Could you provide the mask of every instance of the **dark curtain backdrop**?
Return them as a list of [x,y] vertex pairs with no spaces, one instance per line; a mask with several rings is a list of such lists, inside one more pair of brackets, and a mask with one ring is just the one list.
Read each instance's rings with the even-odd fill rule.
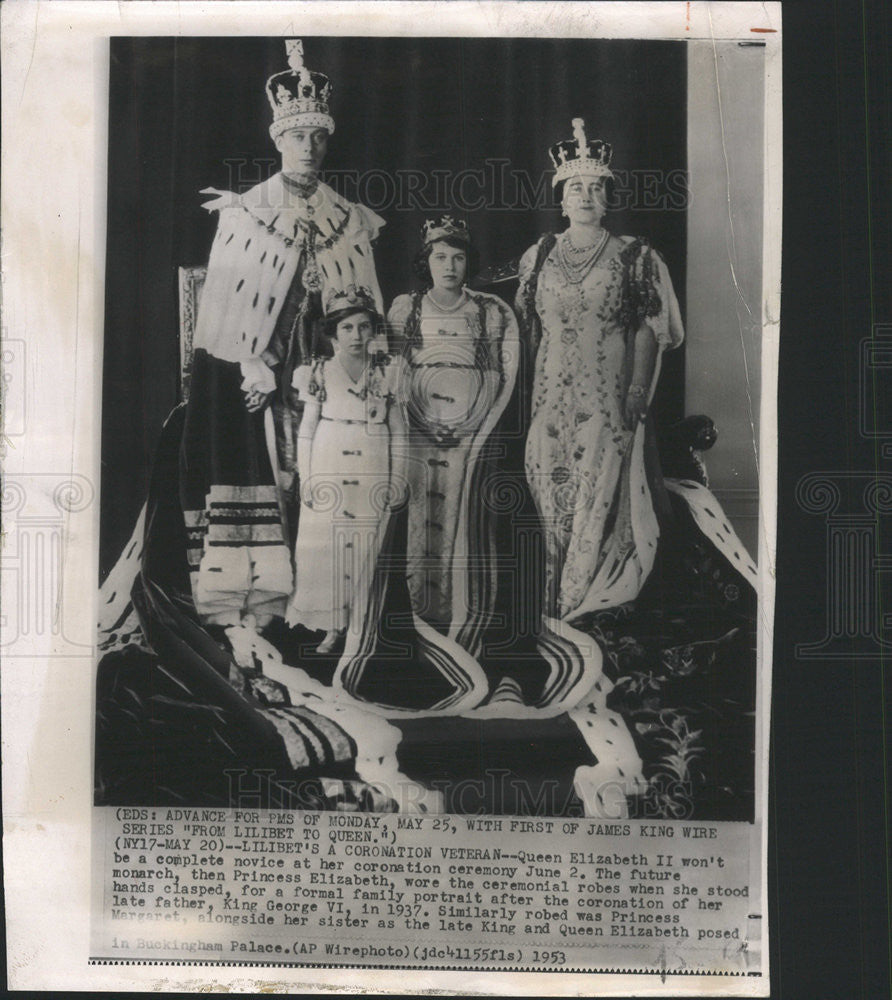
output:
[[[612,142],[614,170],[628,174],[608,223],[615,232],[647,236],[666,257],[684,313],[686,227],[678,179],[686,167],[686,64],[684,42],[542,40],[537,39],[306,38],[306,65],[329,75],[333,83],[331,107],[337,130],[330,140],[325,179],[347,197],[368,204],[388,221],[376,248],[377,271],[386,302],[414,286],[410,263],[419,245],[419,226],[428,212],[452,207],[459,196],[484,268],[518,257],[542,232],[563,228],[552,194],[547,149],[554,141],[572,137],[571,117],[584,117],[588,136]],[[101,577],[110,570],[125,544],[146,494],[152,454],[164,418],[179,399],[177,266],[205,263],[216,219],[200,208],[204,186],[243,191],[278,169],[278,156],[268,134],[270,115],[264,88],[268,76],[287,67],[282,39],[172,38],[116,38],[111,40],[107,266],[102,438]],[[655,416],[663,423],[684,416],[684,355],[678,350],[666,356]],[[510,300],[515,285],[486,286]]]

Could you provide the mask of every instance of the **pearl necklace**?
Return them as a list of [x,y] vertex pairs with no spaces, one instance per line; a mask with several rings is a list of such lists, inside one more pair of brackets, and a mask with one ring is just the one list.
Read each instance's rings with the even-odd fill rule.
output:
[[609,241],[610,233],[606,228],[596,242],[588,246],[579,248],[573,246],[568,231],[563,232],[557,242],[557,260],[566,280],[572,284],[579,284],[586,276],[599,259]]
[[466,291],[463,287],[461,293],[455,304],[451,306],[446,306],[442,305],[434,298],[432,289],[427,291],[426,296],[433,305],[440,311],[444,313],[450,313],[455,312],[463,306],[467,299]]

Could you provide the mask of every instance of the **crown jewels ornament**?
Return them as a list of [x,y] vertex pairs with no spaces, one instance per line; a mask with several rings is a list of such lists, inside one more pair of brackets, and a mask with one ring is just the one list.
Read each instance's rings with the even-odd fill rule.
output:
[[548,151],[555,170],[553,186],[573,176],[600,177],[614,177],[609,167],[612,155],[612,148],[610,144],[600,139],[587,140],[584,119],[574,118],[572,122],[574,139],[555,143]]
[[348,309],[365,310],[377,316],[377,307],[371,291],[367,287],[350,284],[341,289],[333,288],[326,297],[324,308],[324,313],[327,318]]
[[442,239],[449,237],[456,238],[466,243],[470,243],[470,235],[466,223],[462,220],[456,220],[450,215],[443,215],[424,221],[422,228],[422,241],[425,246]]
[[288,62],[290,69],[273,75],[267,80],[266,90],[273,114],[273,121],[270,127],[270,135],[274,140],[287,130],[295,128],[323,128],[330,134],[334,132],[334,122],[330,115],[328,101],[332,90],[329,78],[323,73],[311,71],[305,67],[303,57],[303,42],[299,39],[287,39],[285,43]]

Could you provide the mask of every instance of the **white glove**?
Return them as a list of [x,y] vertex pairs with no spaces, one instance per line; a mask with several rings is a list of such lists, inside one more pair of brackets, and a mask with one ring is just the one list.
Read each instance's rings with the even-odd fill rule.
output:
[[255,391],[264,395],[275,391],[277,387],[274,373],[270,367],[259,358],[249,358],[240,363],[243,380],[240,388],[245,392]]

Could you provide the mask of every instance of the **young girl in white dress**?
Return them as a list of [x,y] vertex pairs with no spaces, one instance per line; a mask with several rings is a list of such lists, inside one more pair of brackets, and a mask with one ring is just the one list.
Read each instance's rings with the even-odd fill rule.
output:
[[326,303],[324,332],[331,341],[334,355],[301,367],[295,372],[292,383],[305,405],[299,433],[297,458],[302,503],[295,552],[295,589],[288,603],[287,623],[326,633],[318,648],[319,653],[331,653],[350,623],[350,608],[363,605],[358,588],[368,584],[385,514],[404,492],[406,426],[400,397],[405,380],[403,361],[375,348],[374,336],[381,323],[370,291],[350,286],[331,295]]

